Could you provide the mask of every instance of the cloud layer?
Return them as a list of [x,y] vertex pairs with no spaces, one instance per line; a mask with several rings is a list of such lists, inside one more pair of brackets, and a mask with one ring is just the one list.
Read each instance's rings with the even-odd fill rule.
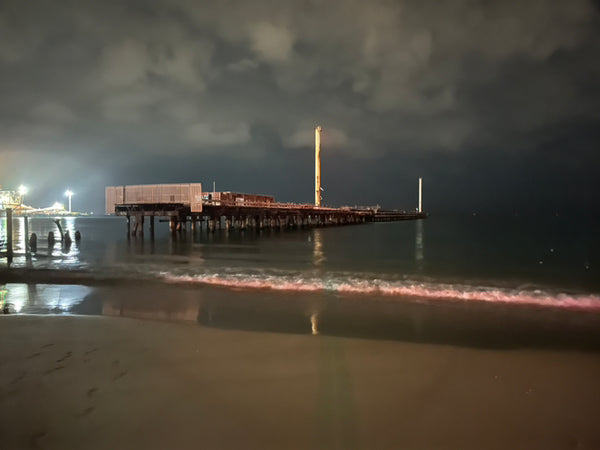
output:
[[[488,155],[492,159],[516,153],[515,167],[546,156],[550,149],[583,135],[576,148],[557,152],[566,160],[574,155],[596,163],[597,156],[586,150],[597,143],[593,130],[599,118],[600,45],[598,8],[589,0],[500,2],[490,1],[330,1],[246,2],[230,0],[211,5],[190,0],[146,2],[84,2],[51,4],[44,1],[21,2],[10,0],[0,5],[0,163],[0,184],[20,183],[37,176],[36,162],[49,153],[63,160],[63,167],[95,167],[99,185],[111,183],[111,175],[143,158],[147,165],[136,181],[151,183],[167,171],[176,182],[181,165],[192,160],[225,176],[232,160],[253,161],[260,175],[288,169],[299,176],[298,157],[311,151],[314,125],[324,126],[324,141],[341,164],[379,170],[380,165],[403,164],[407,179],[418,173],[436,174],[439,158],[457,160],[456,174],[468,174],[473,155]],[[277,174],[269,188],[302,200],[305,192],[276,186]],[[257,174],[249,175],[246,190],[262,187],[251,180]],[[21,154],[18,166],[7,155]],[[337,196],[342,202],[345,194],[340,186]],[[331,183],[344,176],[331,173]]]

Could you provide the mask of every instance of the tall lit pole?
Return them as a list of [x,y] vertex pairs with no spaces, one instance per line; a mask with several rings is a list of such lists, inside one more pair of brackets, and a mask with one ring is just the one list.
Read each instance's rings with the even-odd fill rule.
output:
[[69,205],[69,213],[71,213],[71,198],[73,194],[73,192],[69,190],[67,190],[64,195],[68,197]]
[[315,129],[315,206],[321,206],[321,163],[320,159],[321,143],[321,135],[322,127],[318,126]]
[[18,189],[18,191],[20,198],[20,206],[22,206],[24,202],[24,198],[28,191],[27,187],[23,186],[25,185],[20,185]]
[[418,211],[420,214],[423,210],[422,209],[422,179],[420,176],[419,181],[419,202]]

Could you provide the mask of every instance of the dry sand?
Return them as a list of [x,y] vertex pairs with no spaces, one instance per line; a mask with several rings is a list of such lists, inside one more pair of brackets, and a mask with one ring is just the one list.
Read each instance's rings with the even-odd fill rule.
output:
[[437,448],[478,449],[499,448],[600,448],[600,354],[591,352],[539,350],[489,350],[440,345],[350,338],[239,331],[123,318],[71,316],[4,316],[0,320],[0,447],[4,449],[34,448],[47,449],[113,449],[222,448],[243,449],[321,448],[330,449]]

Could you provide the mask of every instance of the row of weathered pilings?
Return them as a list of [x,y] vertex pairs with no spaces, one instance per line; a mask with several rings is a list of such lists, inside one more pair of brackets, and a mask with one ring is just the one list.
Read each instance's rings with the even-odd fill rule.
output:
[[[13,224],[14,216],[12,207],[5,209],[7,223],[6,230],[6,243],[7,249],[4,255],[0,256],[6,256],[8,264],[11,265],[14,255],[13,230]],[[22,218],[24,222],[25,246],[25,254],[28,258],[32,253],[37,253],[37,244],[38,240],[36,232],[29,234],[29,217],[25,215],[21,215],[17,218]],[[69,252],[72,243],[72,239],[67,229],[64,233],[58,219],[54,220],[57,225],[61,243],[63,247],[63,251]],[[48,250],[54,247],[56,240],[54,232],[50,231],[48,234]],[[81,239],[80,231],[76,231],[74,237],[77,242]]]
[[367,211],[358,211],[329,208],[312,209],[302,208],[295,209],[289,208],[260,208],[213,206],[205,207],[201,214],[191,214],[184,209],[167,211],[154,209],[137,205],[136,207],[125,207],[117,209],[116,214],[127,217],[127,232],[128,236],[144,235],[144,225],[147,217],[150,224],[149,228],[150,236],[154,236],[155,218],[159,216],[159,220],[169,222],[171,233],[187,229],[189,224],[192,231],[205,229],[209,232],[214,232],[221,229],[230,230],[242,230],[253,229],[258,230],[271,229],[276,230],[346,225],[363,223],[371,221],[372,213]]

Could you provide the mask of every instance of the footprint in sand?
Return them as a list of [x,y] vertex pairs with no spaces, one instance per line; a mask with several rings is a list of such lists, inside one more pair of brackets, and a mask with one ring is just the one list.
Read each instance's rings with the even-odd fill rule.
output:
[[41,355],[41,352],[37,352],[32,354],[28,356],[27,355],[27,359],[31,359]]
[[48,375],[54,372],[65,368],[65,366],[57,366],[44,372],[44,375]]
[[88,407],[79,414],[79,417],[83,417],[90,414],[92,412],[93,412],[95,408],[93,407]]
[[98,348],[94,348],[90,350],[89,350],[84,353],[85,356],[86,354],[86,356],[98,350]]
[[62,362],[67,359],[71,357],[73,352],[69,351],[61,358],[55,361],[58,363]]
[[43,438],[48,434],[47,431],[39,431],[31,436],[30,443],[30,448],[35,449],[40,448],[39,444],[39,440]]
[[55,345],[53,344],[55,343],[48,343],[50,344],[46,344],[41,347],[42,348],[48,348]]
[[98,390],[98,388],[94,387],[92,388],[90,388],[87,392],[87,397],[92,397]]
[[9,385],[11,385],[15,384],[24,378],[26,378],[25,377],[27,373],[26,371],[23,371],[16,377],[11,381],[10,380]]
[[122,372],[121,372],[117,375],[114,377],[113,376],[113,381],[115,381],[121,378],[127,374],[127,373],[128,372],[124,371]]

